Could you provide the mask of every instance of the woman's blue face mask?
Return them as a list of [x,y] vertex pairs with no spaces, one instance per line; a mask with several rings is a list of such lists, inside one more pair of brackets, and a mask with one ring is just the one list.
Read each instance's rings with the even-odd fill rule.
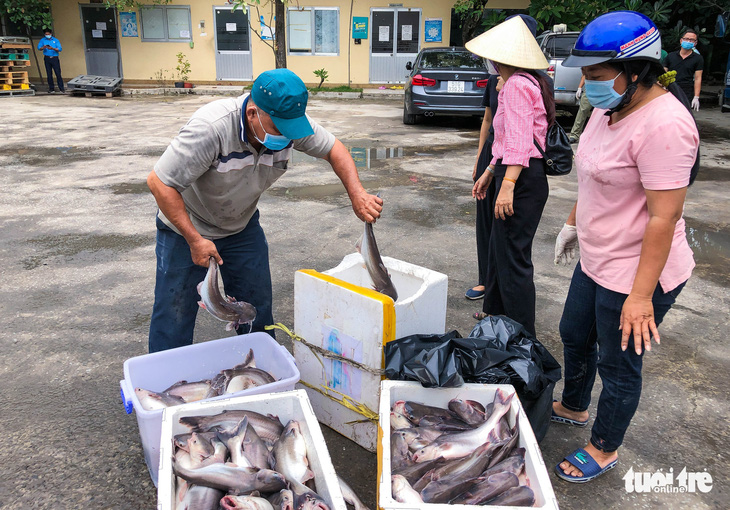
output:
[[617,93],[614,88],[615,79],[623,73],[621,71],[617,76],[610,80],[601,81],[591,80],[585,80],[585,93],[591,105],[596,108],[610,110],[619,104],[625,93]]
[[253,131],[254,137],[263,145],[267,148],[273,151],[281,150],[287,147],[291,141],[290,139],[282,135],[275,135],[269,134],[263,126],[258,108],[256,109],[257,115],[261,128],[265,134],[264,140],[259,139]]

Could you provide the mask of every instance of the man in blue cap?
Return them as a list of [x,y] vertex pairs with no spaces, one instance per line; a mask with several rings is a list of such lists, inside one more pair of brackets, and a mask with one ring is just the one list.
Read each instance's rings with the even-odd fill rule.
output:
[[155,165],[146,181],[159,207],[157,218],[157,264],[155,298],[149,333],[149,351],[154,352],[191,344],[198,306],[197,284],[203,280],[211,257],[217,259],[227,294],[253,305],[258,311],[251,330],[263,331],[265,326],[273,323],[271,282],[266,237],[259,223],[258,199],[284,173],[293,149],[328,161],[346,189],[357,217],[364,221],[373,222],[380,216],[383,200],[366,192],[359,179],[354,161],[343,144],[305,114],[308,92],[302,80],[286,68],[263,72],[254,82],[251,93],[234,98],[218,100],[200,108],[181,130]]

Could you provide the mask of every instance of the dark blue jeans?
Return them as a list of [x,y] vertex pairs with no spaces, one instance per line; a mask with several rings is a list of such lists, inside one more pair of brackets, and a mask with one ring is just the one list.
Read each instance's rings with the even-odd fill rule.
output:
[[[193,264],[189,247],[184,238],[169,228],[157,218],[157,262],[155,296],[149,335],[149,353],[192,344],[196,316],[199,308],[197,286],[205,278],[206,268]],[[239,300],[251,303],[258,310],[251,331],[263,331],[265,326],[273,323],[272,308],[272,289],[268,256],[268,246],[264,232],[259,223],[258,210],[241,233],[213,241],[224,262],[220,268],[226,294]],[[248,333],[248,327],[244,325],[238,330],[239,334]],[[221,337],[224,336],[224,327],[221,321]]]
[[61,74],[60,61],[58,57],[51,57],[45,56],[44,61],[47,75],[47,79],[49,91],[54,91],[53,77],[52,73],[55,72],[57,84],[60,91],[63,92],[65,91],[63,81]]
[[[625,352],[621,350],[621,333],[619,329],[621,310],[627,295],[611,291],[597,284],[584,273],[579,262],[573,275],[560,324],[560,332],[564,347],[565,386],[562,397],[562,405],[570,410],[582,412],[588,408],[597,370],[601,378],[603,385],[592,430],[591,443],[600,450],[607,452],[615,451],[622,443],[625,433],[638,406],[641,393],[643,356],[635,353],[633,335]],[[653,296],[655,323],[659,325],[683,288],[684,283],[666,294],[658,284]]]

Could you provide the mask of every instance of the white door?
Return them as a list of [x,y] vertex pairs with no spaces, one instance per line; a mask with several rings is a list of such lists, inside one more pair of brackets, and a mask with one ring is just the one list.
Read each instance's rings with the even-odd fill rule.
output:
[[405,67],[407,62],[414,61],[420,49],[421,19],[421,9],[399,8],[371,8],[370,58],[370,83],[404,83],[408,72]]
[[251,33],[247,7],[234,9],[231,5],[227,6],[214,7],[214,19],[216,58],[216,80],[248,81],[253,79],[251,47]]
[[86,60],[87,74],[92,75],[115,77],[122,77],[121,60],[119,55],[116,13],[115,8],[108,8],[103,5],[80,5],[81,18],[84,37],[84,44]]

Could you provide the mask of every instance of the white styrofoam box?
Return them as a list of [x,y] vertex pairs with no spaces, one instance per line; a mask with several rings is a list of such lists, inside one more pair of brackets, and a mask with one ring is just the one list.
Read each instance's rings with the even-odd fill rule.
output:
[[276,415],[285,426],[291,419],[299,422],[306,443],[309,468],[314,472],[315,490],[328,504],[332,510],[346,510],[346,505],[342,495],[337,476],[320,427],[306,393],[301,389],[273,394],[226,398],[222,400],[195,402],[165,409],[163,413],[162,423],[160,472],[157,510],[175,510],[176,478],[172,472],[173,436],[189,432],[189,428],[179,423],[180,418],[190,416],[206,416],[215,415],[227,410],[248,410],[264,414]]
[[[397,338],[414,334],[443,334],[445,329],[446,304],[448,279],[446,275],[388,257],[382,258],[400,295],[396,304],[388,297],[372,290],[372,283],[361,256],[357,253],[346,256],[338,266],[321,274],[310,269],[295,273],[295,304],[294,331],[306,341],[377,370],[382,369],[384,344]],[[320,421],[326,424],[370,451],[376,451],[378,425],[321,393],[326,392],[340,400],[340,395],[329,392],[329,388],[348,395],[369,408],[377,415],[381,376],[360,369],[346,362],[329,360],[312,352],[307,346],[294,341],[294,354],[301,371],[301,381],[318,389],[306,388]]]
[[[448,283],[448,277],[444,274],[406,262],[388,257],[382,257],[383,262],[398,293],[398,299],[395,304],[396,320],[395,338],[401,338],[415,334],[444,334],[445,330]],[[358,253],[353,253],[344,257],[338,266],[322,273],[361,287],[372,288],[372,281],[366,268],[362,256]]]
[[[422,504],[416,509],[410,504],[399,503],[392,497],[391,482],[390,414],[392,406],[396,401],[405,400],[446,408],[450,400],[454,398],[475,400],[485,405],[493,401],[497,389],[513,394],[515,390],[512,385],[469,384],[456,388],[424,388],[419,382],[385,381],[381,383],[381,395],[379,415],[378,474],[378,507],[383,510],[468,510],[473,509],[474,505]],[[514,426],[516,418],[519,414],[519,441],[517,447],[525,447],[525,471],[529,484],[535,495],[535,503],[533,507],[545,510],[558,510],[558,505],[540,449],[518,397],[514,396],[511,408],[507,415],[510,426]],[[522,507],[491,506],[487,507],[495,510],[516,509]]]
[[212,378],[221,371],[243,362],[250,349],[253,349],[256,366],[270,373],[276,382],[228,395],[214,397],[205,401],[227,398],[231,396],[248,395],[293,390],[300,374],[292,355],[269,335],[260,331],[191,345],[131,358],[124,362],[124,378],[120,383],[123,402],[128,413],[135,411],[146,463],[153,482],[157,486],[158,474],[160,436],[163,410],[146,411],[137,399],[134,389],[138,387],[152,391],[161,392],[182,379],[191,382]]

